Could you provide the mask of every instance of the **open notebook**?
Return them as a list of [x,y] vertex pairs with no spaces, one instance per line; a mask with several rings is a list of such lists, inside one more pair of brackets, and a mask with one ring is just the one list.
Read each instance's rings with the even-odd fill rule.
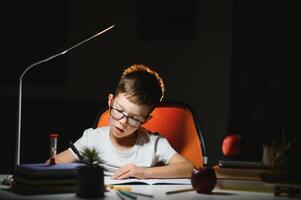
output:
[[169,184],[186,185],[190,185],[191,183],[191,179],[185,178],[164,179],[141,179],[131,178],[120,180],[115,180],[108,176],[105,176],[105,183],[106,185],[131,184],[146,184],[150,185],[161,184]]

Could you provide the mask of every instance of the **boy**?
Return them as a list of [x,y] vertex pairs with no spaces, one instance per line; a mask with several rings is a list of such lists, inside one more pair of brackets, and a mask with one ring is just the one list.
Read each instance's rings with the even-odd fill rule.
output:
[[[190,178],[193,168],[193,164],[175,151],[170,145],[166,139],[158,134],[151,134],[141,126],[151,118],[151,113],[157,104],[162,100],[165,90],[163,81],[157,73],[146,66],[142,65],[132,65],[124,71],[114,94],[109,94],[108,99],[108,105],[110,109],[110,126],[85,130],[82,137],[76,141],[74,145],[80,151],[85,147],[95,147],[98,151],[106,174],[112,175],[112,179],[122,179],[132,177],[140,179],[153,178],[175,178],[186,177]],[[64,162],[74,162],[79,159],[70,148],[58,154],[55,158],[57,163]],[[160,162],[164,162],[165,166],[155,166]]]

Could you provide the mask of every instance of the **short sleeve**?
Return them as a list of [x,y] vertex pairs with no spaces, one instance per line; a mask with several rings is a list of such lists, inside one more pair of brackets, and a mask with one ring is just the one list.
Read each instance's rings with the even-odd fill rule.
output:
[[170,159],[177,153],[169,143],[167,139],[164,137],[159,135],[158,138],[156,146],[156,157],[158,161],[159,162],[163,162],[164,164],[168,164]]

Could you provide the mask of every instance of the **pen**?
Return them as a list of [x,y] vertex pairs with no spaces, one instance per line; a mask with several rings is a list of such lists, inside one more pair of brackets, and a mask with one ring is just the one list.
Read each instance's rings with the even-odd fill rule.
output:
[[84,157],[82,156],[74,145],[72,141],[69,141],[70,146],[73,151],[78,157],[80,161],[85,161]]
[[117,196],[122,200],[126,200],[120,193],[119,191],[120,190],[116,191]]
[[124,186],[120,186],[108,185],[107,188],[115,190],[127,191],[131,191],[131,187]]
[[182,189],[171,191],[167,191],[166,193],[167,195],[170,194],[175,194],[176,193],[187,192],[195,190],[192,188],[188,188],[186,189]]
[[128,192],[122,191],[123,190],[118,190],[119,193],[129,198],[134,200],[138,198],[137,197],[133,195]]
[[124,193],[127,193],[132,194],[140,196],[148,197],[152,198],[155,196],[152,195],[141,193],[129,191]]

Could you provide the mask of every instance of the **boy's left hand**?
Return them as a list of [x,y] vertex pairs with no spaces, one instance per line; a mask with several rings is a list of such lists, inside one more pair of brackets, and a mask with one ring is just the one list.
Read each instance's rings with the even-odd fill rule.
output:
[[133,177],[139,179],[143,179],[147,178],[146,173],[146,168],[139,167],[134,164],[130,163],[129,163],[118,169],[112,177],[114,179],[123,179]]

